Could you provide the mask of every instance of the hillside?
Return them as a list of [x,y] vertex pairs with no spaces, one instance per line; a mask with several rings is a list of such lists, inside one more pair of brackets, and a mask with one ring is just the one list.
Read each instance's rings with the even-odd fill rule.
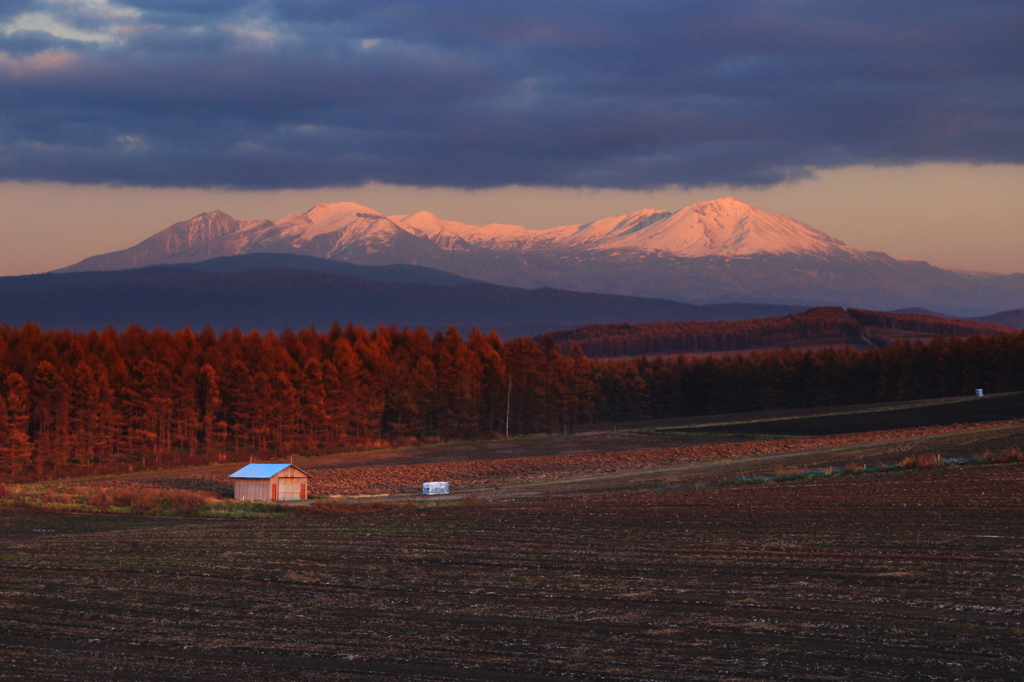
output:
[[272,253],[251,253],[236,256],[222,257],[176,266],[155,266],[213,273],[234,273],[255,270],[300,270],[352,277],[369,281],[446,286],[454,286],[481,282],[440,270],[422,266],[403,264],[368,266],[301,255]]
[[1019,309],[1009,310],[990,315],[976,318],[977,321],[993,324],[1001,325],[1017,329],[1024,330],[1024,308]]
[[353,323],[373,327],[383,324],[442,330],[453,324],[464,331],[474,326],[507,336],[528,335],[594,323],[684,320],[741,319],[798,312],[804,307],[736,304],[697,306],[673,301],[559,290],[512,288],[474,281],[432,269],[407,265],[363,266],[308,257],[273,254],[251,254],[196,263],[115,271],[50,274],[0,278],[0,322],[17,325],[32,321],[45,328],[88,330],[113,326],[122,330],[132,324],[176,330],[185,326],[269,330]]
[[1017,331],[1009,327],[964,320],[958,320],[915,314],[899,314],[832,307],[824,307],[782,317],[731,322],[692,322],[596,325],[556,332],[551,335],[565,352],[576,342],[588,357],[614,357],[735,351],[790,346],[852,345],[856,347],[883,346],[898,340],[928,339],[937,336],[968,336],[974,334],[989,336]]

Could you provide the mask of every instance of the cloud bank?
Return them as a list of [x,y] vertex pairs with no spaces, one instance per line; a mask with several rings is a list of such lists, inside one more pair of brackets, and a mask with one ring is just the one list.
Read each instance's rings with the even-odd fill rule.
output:
[[9,0],[0,6],[0,180],[35,180],[153,186],[264,189],[358,185],[372,181],[406,185],[478,188],[512,184],[636,189],[662,186],[769,185],[824,169],[859,164],[897,165],[933,161],[1024,163],[1024,5],[1014,2],[600,2],[413,2],[286,0]]

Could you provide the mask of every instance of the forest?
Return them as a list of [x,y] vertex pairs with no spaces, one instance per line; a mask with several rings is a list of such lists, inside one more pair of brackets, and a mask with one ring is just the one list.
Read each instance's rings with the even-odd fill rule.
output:
[[577,424],[791,407],[863,403],[967,394],[979,387],[992,391],[1019,390],[1024,383],[1024,334],[940,338],[860,351],[849,348],[771,351],[732,357],[610,360],[590,360],[576,344],[563,353],[554,337],[503,339],[474,330],[464,339],[455,328],[432,336],[421,329],[339,327],[270,333],[147,330],[140,327],[87,332],[45,331],[33,324],[0,328],[0,478],[10,481],[109,473],[457,439],[572,431]]
[[949,319],[917,314],[899,314],[835,307],[818,307],[802,313],[785,316],[738,321],[684,322],[591,325],[553,333],[553,337],[563,351],[567,351],[575,342],[590,358],[600,358],[663,354],[712,352],[796,345],[828,345],[832,344],[887,345],[892,332],[913,332],[922,334],[968,336],[972,334],[991,335],[1014,331],[1009,328],[969,320]]

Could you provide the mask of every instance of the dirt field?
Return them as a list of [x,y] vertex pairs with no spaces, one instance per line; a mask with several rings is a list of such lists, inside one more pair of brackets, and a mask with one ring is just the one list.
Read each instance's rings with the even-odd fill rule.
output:
[[[321,494],[399,493],[388,499],[424,499],[408,493],[426,479],[450,479],[464,490],[429,507],[377,508],[340,514],[240,521],[61,515],[0,507],[0,679],[361,679],[426,680],[560,679],[1023,679],[1024,671],[1024,464],[931,469],[756,486],[716,486],[733,478],[883,462],[929,453],[962,458],[1024,445],[1024,399],[1006,397],[991,401],[933,401],[924,405],[854,408],[809,415],[803,410],[760,416],[756,430],[737,436],[678,434],[699,420],[673,420],[668,435],[613,426],[584,434],[341,455],[303,461]],[[229,494],[226,473],[206,470],[138,475],[107,482],[117,486],[162,484]],[[948,423],[953,410],[977,419],[968,426]],[[815,436],[763,438],[795,428]],[[736,426],[752,415],[717,418]],[[864,432],[858,424],[896,427]],[[715,428],[705,417],[701,434]]]
[[993,465],[756,486],[581,496],[266,521],[210,521],[52,515],[17,511],[0,511],[0,677],[8,679],[102,680],[121,679],[652,679],[1020,679],[1024,674],[1024,465]]

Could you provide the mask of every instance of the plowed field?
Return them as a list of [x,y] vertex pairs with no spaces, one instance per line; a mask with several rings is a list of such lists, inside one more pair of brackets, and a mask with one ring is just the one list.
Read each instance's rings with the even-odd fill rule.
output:
[[1024,466],[1015,464],[916,471],[785,484],[572,497],[255,521],[211,521],[54,515],[0,510],[0,678],[65,680],[296,679],[484,680],[503,679],[1022,679],[1024,669]]

